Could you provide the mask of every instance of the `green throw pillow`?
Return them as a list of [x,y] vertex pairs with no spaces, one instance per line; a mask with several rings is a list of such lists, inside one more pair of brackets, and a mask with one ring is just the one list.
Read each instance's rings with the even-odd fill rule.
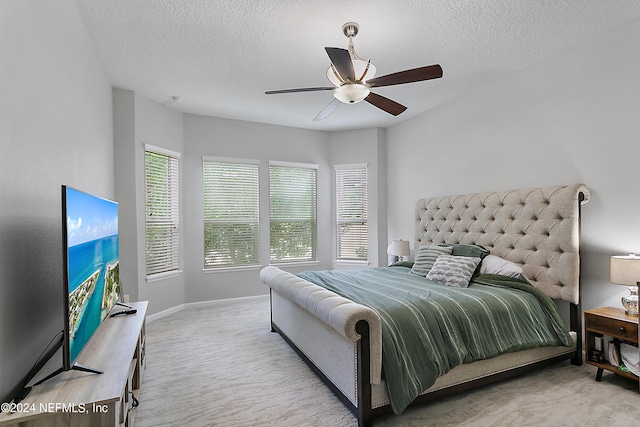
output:
[[451,247],[452,251],[451,255],[456,256],[478,257],[482,259],[490,253],[487,249],[479,245],[455,244],[442,244],[439,246],[447,247]]
[[[441,244],[441,246],[446,247],[451,247],[452,251],[451,256],[461,256],[479,258],[481,260],[491,253],[486,249],[479,245],[457,244]],[[478,265],[473,274],[474,277],[479,274],[481,265]]]
[[424,277],[429,271],[434,264],[439,255],[445,254],[450,255],[453,248],[442,246],[420,246],[416,255],[416,258],[410,273]]

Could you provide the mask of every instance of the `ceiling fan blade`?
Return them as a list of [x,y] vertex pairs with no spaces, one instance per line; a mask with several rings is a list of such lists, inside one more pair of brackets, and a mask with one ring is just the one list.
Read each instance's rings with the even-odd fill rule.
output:
[[432,65],[398,72],[377,77],[371,79],[366,82],[370,87],[378,87],[395,85],[440,78],[444,75],[440,65],[436,64],[437,65]]
[[386,112],[395,116],[399,115],[408,108],[390,99],[375,93],[371,92],[364,100]]
[[336,88],[334,87],[311,87],[309,88],[304,88],[290,89],[278,90],[266,91],[265,94],[276,94],[289,93],[304,92],[319,91],[332,90]]
[[355,82],[355,74],[351,57],[348,50],[340,48],[328,47],[324,47],[333,64],[343,81],[347,81]]
[[334,98],[323,110],[319,112],[315,118],[314,117],[313,121],[318,121],[323,120],[329,116],[341,103],[337,98]]

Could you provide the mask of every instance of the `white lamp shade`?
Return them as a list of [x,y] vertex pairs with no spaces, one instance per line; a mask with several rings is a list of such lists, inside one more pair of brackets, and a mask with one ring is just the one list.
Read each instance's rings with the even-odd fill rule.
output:
[[610,262],[610,282],[612,283],[630,286],[634,286],[638,282],[640,282],[640,257],[634,254],[623,256],[612,256]]
[[408,256],[410,253],[409,241],[398,240],[394,240],[392,243],[391,248],[391,254],[399,257]]
[[344,103],[351,104],[359,102],[366,98],[370,92],[369,88],[365,85],[356,83],[350,83],[348,84],[344,84],[338,88],[334,89],[334,97]]

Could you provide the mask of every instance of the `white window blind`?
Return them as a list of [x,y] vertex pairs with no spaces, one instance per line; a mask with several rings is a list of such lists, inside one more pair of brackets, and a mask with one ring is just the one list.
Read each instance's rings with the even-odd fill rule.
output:
[[271,263],[285,262],[316,261],[317,231],[317,217],[316,213],[317,195],[317,170],[315,165],[303,166],[292,166],[281,164],[271,164],[269,169],[270,185],[270,259]]
[[254,265],[259,264],[259,165],[218,161],[203,160],[204,216],[204,268],[211,268]]
[[366,260],[368,243],[367,194],[367,165],[346,165],[344,166],[336,166],[336,179],[337,257],[338,260]]
[[179,189],[178,174],[179,154],[155,150],[151,147],[145,145],[145,204],[146,208],[145,225],[146,251],[146,270],[147,276],[163,273],[178,271],[180,266],[179,253],[180,230],[179,215]]

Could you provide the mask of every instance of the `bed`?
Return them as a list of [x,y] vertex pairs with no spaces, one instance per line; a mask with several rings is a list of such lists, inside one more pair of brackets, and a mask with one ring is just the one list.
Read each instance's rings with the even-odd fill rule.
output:
[[[518,267],[528,283],[522,286],[531,288],[543,298],[552,299],[559,306],[567,304],[569,340],[555,344],[547,343],[541,346],[526,345],[474,361],[462,356],[462,363],[444,369],[420,392],[409,398],[414,405],[514,376],[550,363],[568,359],[577,365],[582,363],[582,332],[580,302],[580,205],[589,200],[589,188],[582,184],[571,185],[437,197],[418,200],[415,212],[415,239],[416,263],[424,261],[423,255],[435,247],[483,248],[492,257]],[[406,408],[405,402],[399,406],[393,384],[399,380],[384,371],[395,372],[389,360],[387,313],[358,302],[357,296],[348,299],[344,293],[324,284],[310,272],[294,275],[274,266],[268,266],[261,271],[260,278],[270,289],[271,315],[271,329],[280,334],[358,419],[359,426],[370,426],[373,419]],[[408,266],[360,270],[377,276],[388,275],[391,282],[398,274],[413,278],[406,285],[415,288],[415,280],[429,282],[429,270],[423,278],[418,270]],[[466,292],[492,283],[475,283],[475,279],[493,276],[479,276],[476,268],[470,287],[459,289],[434,283],[447,291]],[[450,253],[435,257],[430,262],[449,260],[456,257]],[[349,275],[358,271],[343,274],[338,281],[349,282]],[[387,352],[383,369],[383,350]],[[549,316],[558,319],[557,314]]]

